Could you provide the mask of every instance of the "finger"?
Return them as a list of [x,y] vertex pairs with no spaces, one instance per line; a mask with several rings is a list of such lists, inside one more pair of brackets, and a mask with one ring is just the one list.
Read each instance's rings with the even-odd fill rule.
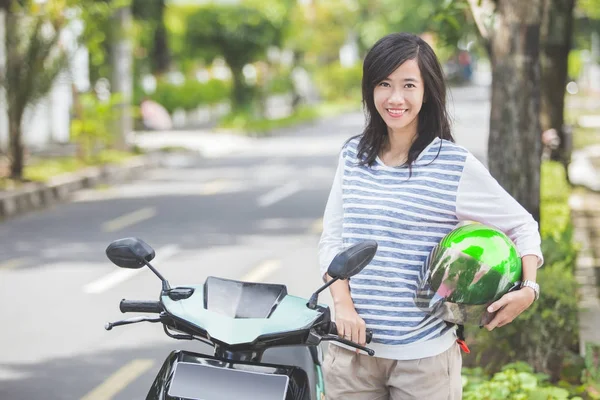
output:
[[508,303],[510,299],[507,294],[495,302],[488,306],[487,311],[491,313],[498,311]]
[[350,340],[356,343],[358,343],[359,337],[359,325],[358,323],[354,323],[352,326],[351,340],[350,338]]
[[337,325],[337,332],[338,336],[343,337],[344,337],[345,331],[345,326],[344,322],[340,321],[339,322]]
[[359,335],[358,342],[356,342],[362,346],[365,346],[366,344],[366,325],[363,320],[359,325]]
[[503,318],[502,315],[498,314],[486,325],[484,326],[488,331],[492,331],[494,329],[499,326],[499,324],[503,322]]

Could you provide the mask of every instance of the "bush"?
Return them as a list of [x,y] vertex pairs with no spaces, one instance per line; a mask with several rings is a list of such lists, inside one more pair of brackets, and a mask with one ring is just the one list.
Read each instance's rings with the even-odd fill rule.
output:
[[[181,85],[175,85],[165,81],[158,81],[156,91],[150,95],[146,96],[160,104],[170,113],[179,108],[186,110],[191,110],[203,105],[213,105],[228,100],[231,92],[231,83],[215,79],[212,79],[205,83],[200,82],[196,80],[188,80]],[[139,90],[134,101],[139,105],[144,96]]]
[[355,100],[360,103],[361,95],[362,65],[360,63],[352,67],[344,67],[338,63],[325,66],[318,69],[315,75],[316,86],[319,88],[320,93],[324,100],[328,101],[349,100]]
[[569,390],[560,387],[549,385],[547,381],[547,376],[540,374],[535,374],[532,368],[528,365],[524,363],[515,363],[507,365],[490,379],[484,375],[481,369],[465,369],[463,373],[463,400],[541,400],[582,399],[578,397],[570,397],[571,394]]
[[479,366],[483,361],[487,371],[494,372],[507,362],[521,360],[530,364],[538,371],[549,374],[553,380],[558,380],[563,366],[563,360],[571,350],[576,351],[578,340],[578,285],[574,276],[574,267],[577,250],[573,243],[568,203],[569,189],[561,166],[556,163],[549,162],[544,164],[542,169],[541,214],[542,249],[545,257],[545,264],[538,272],[538,280],[542,289],[542,295],[531,307],[510,324],[490,332],[484,329],[479,330],[467,328],[468,333],[473,342],[473,354],[466,358],[466,363],[475,360]]

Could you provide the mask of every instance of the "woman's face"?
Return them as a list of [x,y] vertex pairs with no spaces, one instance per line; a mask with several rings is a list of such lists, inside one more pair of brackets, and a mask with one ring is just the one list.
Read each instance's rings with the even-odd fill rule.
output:
[[401,65],[390,75],[385,79],[377,84],[374,89],[374,101],[376,109],[385,122],[390,133],[396,133],[415,135],[417,131],[418,123],[418,115],[422,107],[424,94],[424,86],[420,70],[417,62],[414,58],[413,60],[408,60]]

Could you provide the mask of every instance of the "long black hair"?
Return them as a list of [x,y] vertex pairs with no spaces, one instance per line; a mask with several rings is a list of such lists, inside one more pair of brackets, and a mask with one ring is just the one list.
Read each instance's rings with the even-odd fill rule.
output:
[[382,38],[374,44],[365,57],[363,65],[362,91],[363,107],[366,119],[366,125],[358,145],[358,157],[360,164],[372,166],[380,150],[388,141],[388,127],[378,112],[374,102],[374,90],[375,86],[392,74],[398,67],[408,60],[415,59],[418,64],[424,84],[424,102],[418,116],[418,125],[416,139],[410,147],[406,164],[410,167],[424,148],[428,145],[437,137],[454,142],[446,106],[446,87],[443,70],[432,48],[422,39],[415,35],[407,33],[393,33]]

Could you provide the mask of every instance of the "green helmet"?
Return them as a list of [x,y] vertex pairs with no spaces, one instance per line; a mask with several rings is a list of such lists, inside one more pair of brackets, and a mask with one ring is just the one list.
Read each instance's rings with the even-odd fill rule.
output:
[[487,306],[518,286],[522,272],[520,256],[513,242],[501,231],[478,223],[471,223],[457,228],[450,232],[432,250],[425,265],[426,269],[415,294],[415,302],[419,308],[448,322],[459,324],[472,324],[485,325],[493,316],[486,312]]

